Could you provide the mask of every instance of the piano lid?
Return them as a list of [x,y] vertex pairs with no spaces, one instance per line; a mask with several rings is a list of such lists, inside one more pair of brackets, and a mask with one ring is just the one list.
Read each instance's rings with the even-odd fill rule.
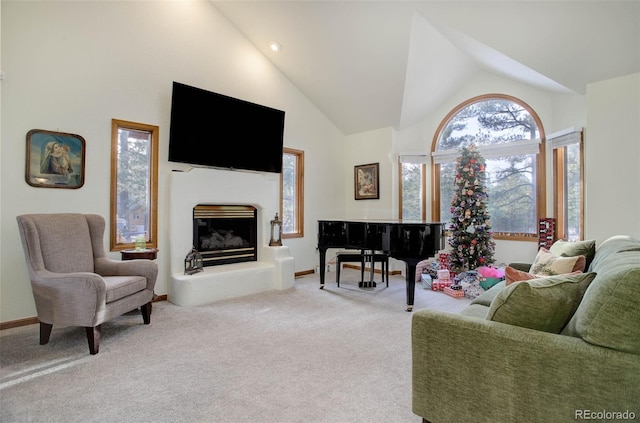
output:
[[395,219],[319,219],[318,222],[333,222],[356,223],[370,223],[393,224],[440,224],[444,224],[447,222],[433,222],[425,220]]

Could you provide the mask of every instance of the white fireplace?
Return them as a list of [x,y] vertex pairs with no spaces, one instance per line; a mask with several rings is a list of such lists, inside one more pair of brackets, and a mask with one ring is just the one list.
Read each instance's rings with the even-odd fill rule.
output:
[[[287,246],[272,247],[268,246],[270,237],[270,222],[279,208],[279,175],[259,173],[198,168],[193,168],[188,171],[173,171],[170,177],[170,225],[169,234],[171,277],[168,291],[168,300],[176,305],[185,306],[203,305],[224,299],[275,289],[286,289],[294,286],[294,261]],[[193,247],[193,210],[197,204],[226,204],[249,205],[256,208],[258,217],[257,242],[257,261],[228,264],[217,266],[205,267],[203,271],[190,275],[184,275],[184,259]]]

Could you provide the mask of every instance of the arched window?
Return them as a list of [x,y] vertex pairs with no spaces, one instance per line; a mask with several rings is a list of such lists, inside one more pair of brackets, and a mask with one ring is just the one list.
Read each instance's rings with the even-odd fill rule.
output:
[[443,121],[436,132],[432,147],[434,192],[433,217],[436,221],[449,222],[451,218],[450,207],[454,189],[455,162],[463,146],[474,144],[486,160],[487,186],[489,197],[488,207],[495,238],[536,239],[538,218],[545,214],[544,177],[544,147],[541,141],[544,135],[541,123],[534,111],[525,103],[513,97],[500,94],[490,94],[470,99],[452,110]]

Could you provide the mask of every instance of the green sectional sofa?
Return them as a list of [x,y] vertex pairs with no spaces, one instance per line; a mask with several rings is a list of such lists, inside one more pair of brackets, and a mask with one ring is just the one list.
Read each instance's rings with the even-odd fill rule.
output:
[[[539,423],[572,422],[583,420],[608,421],[640,421],[640,241],[626,236],[615,236],[600,243],[586,273],[575,277],[564,275],[525,282],[518,282],[507,286],[502,282],[479,296],[459,315],[423,309],[415,312],[412,318],[412,407],[415,414],[432,423],[487,422]],[[558,313],[565,313],[567,317],[558,317]]]

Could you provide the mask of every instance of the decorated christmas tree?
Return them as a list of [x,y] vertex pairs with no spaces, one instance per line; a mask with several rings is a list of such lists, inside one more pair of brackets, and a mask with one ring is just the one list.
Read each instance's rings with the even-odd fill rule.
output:
[[493,257],[495,245],[491,238],[490,216],[487,209],[488,197],[486,186],[485,160],[478,152],[474,146],[462,147],[461,154],[456,161],[455,191],[451,203],[452,218],[450,227],[451,235],[449,243],[452,248],[451,257],[451,266],[453,270],[459,272],[474,269],[495,262]]

